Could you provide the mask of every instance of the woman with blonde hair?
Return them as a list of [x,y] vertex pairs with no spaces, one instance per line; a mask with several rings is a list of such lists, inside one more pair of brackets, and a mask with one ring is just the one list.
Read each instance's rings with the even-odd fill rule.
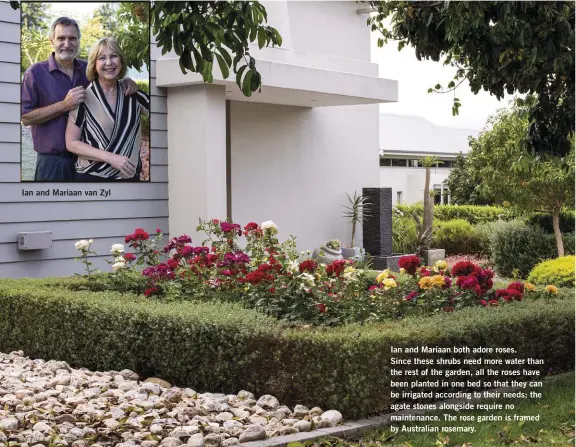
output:
[[66,144],[68,151],[77,155],[75,181],[139,180],[141,131],[141,114],[149,115],[149,96],[144,92],[139,90],[132,96],[124,96],[124,87],[120,81],[126,74],[127,68],[126,59],[116,40],[112,37],[105,37],[96,42],[90,50],[86,72],[88,80],[93,82],[86,88],[86,100],[70,112],[66,130]]

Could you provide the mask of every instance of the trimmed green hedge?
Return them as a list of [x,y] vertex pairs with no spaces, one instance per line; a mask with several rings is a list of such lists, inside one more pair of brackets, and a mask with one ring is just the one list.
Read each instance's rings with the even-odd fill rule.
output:
[[[438,220],[445,221],[456,219],[462,219],[474,225],[481,223],[491,222],[499,219],[506,220],[514,219],[514,217],[510,209],[506,208],[491,206],[459,205],[436,205],[434,208],[434,218]],[[421,217],[423,213],[423,205],[419,203],[411,205],[396,205],[397,208],[406,214],[411,215],[414,210]]]
[[[434,210],[434,217],[439,220],[446,221],[456,219],[462,219],[474,225],[502,220],[506,221],[522,217],[531,225],[538,226],[547,233],[553,233],[552,220],[551,215],[542,213],[533,213],[527,217],[523,216],[515,215],[513,210],[508,208],[493,206],[459,205],[435,205]],[[570,233],[574,232],[575,226],[575,213],[572,209],[561,213],[560,218],[560,228],[562,233]],[[411,216],[414,211],[421,217],[423,213],[423,207],[422,203],[407,205],[396,205],[396,207],[407,215]]]
[[561,291],[558,298],[545,303],[527,301],[494,308],[472,308],[449,314],[360,326],[289,329],[281,323],[258,313],[231,304],[183,303],[160,303],[124,293],[73,291],[65,287],[78,279],[22,280],[0,280],[0,350],[7,352],[22,349],[28,356],[64,360],[73,365],[99,370],[133,369],[143,376],[155,376],[202,391],[230,393],[246,388],[257,394],[270,393],[286,404],[318,405],[325,409],[337,408],[349,418],[358,418],[386,411],[392,402],[389,396],[391,346],[403,347],[427,344],[435,346],[493,346],[514,347],[518,357],[544,358],[543,371],[557,373],[574,369],[574,291]]
[[434,226],[437,228],[433,236],[432,247],[444,248],[446,255],[463,254],[473,254],[481,251],[479,239],[474,228],[470,223],[463,219],[456,219],[447,221],[434,221]]

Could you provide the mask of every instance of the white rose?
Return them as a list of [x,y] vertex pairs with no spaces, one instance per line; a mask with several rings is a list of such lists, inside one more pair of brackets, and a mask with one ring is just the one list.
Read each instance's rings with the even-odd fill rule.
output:
[[302,279],[306,286],[310,287],[314,286],[315,282],[314,276],[308,273],[303,273],[297,277],[301,279]]
[[297,273],[299,270],[299,264],[297,261],[292,260],[291,262],[290,260],[287,268],[287,270],[292,273]]
[[123,253],[124,251],[124,245],[120,244],[113,244],[111,248],[111,252],[114,253]]
[[265,221],[267,222],[263,222],[261,225],[262,230],[269,230],[271,234],[274,234],[278,232],[278,228],[276,224],[272,221]]
[[80,240],[75,243],[75,248],[78,250],[82,250],[86,249],[90,246],[91,242],[86,240]]
[[115,258],[115,263],[124,263],[126,262],[124,258],[121,256]]
[[117,262],[111,266],[114,271],[116,271],[125,267],[125,263],[123,262]]

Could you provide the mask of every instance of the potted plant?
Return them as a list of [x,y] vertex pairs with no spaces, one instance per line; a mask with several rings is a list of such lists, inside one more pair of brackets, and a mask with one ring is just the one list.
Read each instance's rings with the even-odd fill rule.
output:
[[312,258],[317,260],[318,263],[329,264],[333,262],[334,260],[343,259],[340,240],[335,239],[326,242],[319,247],[315,249],[312,255]]
[[432,198],[434,194],[430,189],[430,171],[431,167],[441,163],[436,155],[423,157],[419,160],[420,164],[425,168],[425,177],[423,211],[423,220],[420,219],[414,211],[413,215],[419,231],[416,251],[418,255],[424,259],[424,265],[429,266],[433,265],[436,261],[445,259],[445,249],[431,248],[431,244],[435,229],[433,228],[434,208],[434,203]]
[[344,259],[350,259],[363,260],[365,257],[365,252],[364,248],[355,245],[355,238],[357,225],[365,220],[370,215],[369,208],[371,205],[367,198],[362,195],[358,195],[355,190],[353,197],[346,193],[349,203],[348,205],[340,205],[344,207],[343,216],[348,219],[351,224],[352,222],[352,230],[350,246],[342,248],[342,254]]

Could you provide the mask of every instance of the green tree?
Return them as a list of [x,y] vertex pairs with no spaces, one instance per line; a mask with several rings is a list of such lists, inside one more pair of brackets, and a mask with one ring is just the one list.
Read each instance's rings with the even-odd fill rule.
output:
[[521,138],[526,132],[530,124],[530,111],[535,102],[534,98],[529,96],[524,100],[517,100],[510,109],[502,109],[488,121],[489,126],[475,139],[471,138],[471,149],[466,158],[467,169],[477,172],[482,181],[481,190],[483,195],[496,199],[500,202],[508,201],[520,212],[544,212],[552,215],[554,232],[557,245],[558,256],[564,256],[564,248],[559,223],[561,210],[568,205],[573,206],[575,194],[574,173],[574,133],[570,137],[571,149],[566,156],[556,156],[548,154],[537,156],[526,151],[520,143]]
[[95,42],[99,39],[103,37],[107,34],[103,27],[99,17],[95,15],[87,20],[85,24],[81,26],[81,30],[80,49],[78,57],[82,59],[87,59],[90,49]]
[[23,3],[22,10],[21,50],[21,73],[23,74],[29,66],[36,62],[47,59],[52,51],[48,38],[50,24],[50,12],[51,4],[47,3]]
[[[506,92],[537,95],[538,100],[528,110],[529,124],[526,137],[522,136],[525,147],[536,153],[566,156],[571,148],[569,137],[574,131],[575,119],[574,109],[575,103],[574,36],[575,1],[484,1],[480,2],[420,1],[366,1],[378,12],[367,20],[372,30],[383,34],[377,43],[381,46],[390,39],[399,41],[399,50],[408,45],[412,46],[418,59],[445,60],[444,64],[456,67],[456,75],[444,90],[440,83],[428,91],[446,92],[454,90],[466,79],[473,93],[477,93],[482,89],[501,99]],[[458,98],[454,98],[453,113],[457,113],[460,105]]]
[[236,75],[236,81],[245,96],[249,96],[261,87],[261,76],[256,67],[256,61],[249,53],[249,44],[256,41],[259,48],[271,45],[281,45],[282,40],[277,30],[270,26],[266,26],[267,16],[265,8],[258,1],[210,1],[198,2],[192,1],[178,2],[156,1],[152,8],[151,21],[157,44],[164,54],[172,50],[179,56],[180,68],[184,74],[188,71],[200,73],[207,84],[213,82],[213,67],[216,60],[224,79],[228,78],[231,69]]
[[21,72],[22,74],[33,64],[40,61],[47,60],[53,50],[48,39],[45,31],[33,30],[27,30],[21,34]]
[[107,3],[103,3],[96,11],[95,16],[99,18],[103,28],[109,33],[117,31],[117,26],[118,22],[117,17],[119,3]]
[[471,170],[463,153],[459,153],[457,156],[446,182],[446,184],[450,192],[450,197],[451,203],[459,205],[493,205],[495,201],[485,198],[480,189],[482,180],[476,171]]
[[51,5],[50,3],[36,2],[28,2],[22,4],[22,10],[21,21],[23,29],[41,31],[48,31],[51,24],[50,21],[50,13]]
[[118,8],[117,13],[118,19],[117,28],[112,33],[117,39],[127,58],[127,65],[139,71],[145,66],[148,71],[150,70],[149,64],[150,58],[150,2],[120,2]]

